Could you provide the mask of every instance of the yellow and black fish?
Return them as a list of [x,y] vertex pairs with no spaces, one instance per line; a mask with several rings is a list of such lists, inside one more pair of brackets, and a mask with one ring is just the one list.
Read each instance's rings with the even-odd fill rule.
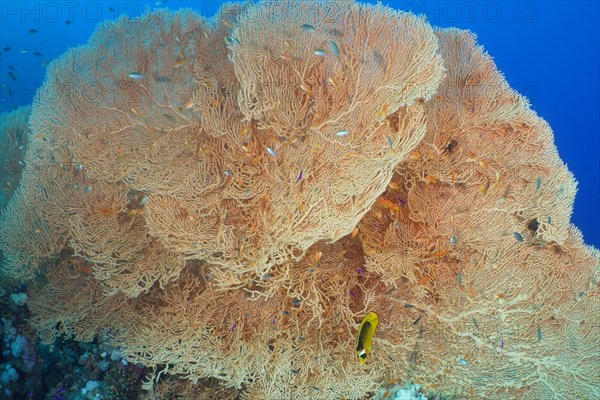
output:
[[357,344],[356,348],[358,360],[361,365],[364,364],[366,357],[370,353],[371,349],[372,341],[378,322],[378,318],[377,314],[373,312],[370,312],[364,316],[359,328],[357,338]]

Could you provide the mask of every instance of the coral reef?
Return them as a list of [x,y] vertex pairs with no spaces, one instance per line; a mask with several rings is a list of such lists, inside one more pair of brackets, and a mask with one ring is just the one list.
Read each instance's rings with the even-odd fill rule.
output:
[[53,400],[118,399],[134,400],[138,398],[142,384],[142,376],[146,373],[141,366],[129,364],[123,359],[119,350],[112,347],[101,334],[92,342],[77,342],[71,337],[64,336],[58,337],[49,345],[41,343],[28,322],[30,315],[26,301],[18,303],[13,300],[20,297],[5,292],[0,294],[1,335],[0,348],[0,399],[42,399]]
[[[598,398],[598,329],[600,252],[584,244],[580,233],[569,221],[577,183],[558,156],[549,126],[531,110],[527,100],[511,89],[470,33],[454,29],[434,31],[423,19],[384,7],[341,0],[328,2],[228,4],[210,21],[189,10],[152,12],[132,21],[126,17],[100,26],[87,45],[71,50],[50,65],[46,81],[38,93],[29,120],[31,130],[21,182],[0,218],[0,245],[3,273],[26,285],[32,326],[38,338],[49,343],[64,335],[89,343],[106,336],[131,364],[145,367],[151,372],[144,388],[157,398],[241,397],[248,399],[360,399],[400,380],[422,383],[423,390],[458,398]],[[380,316],[370,356],[362,367],[356,360],[355,334],[362,317],[371,310]],[[109,369],[112,394],[118,397],[133,376]],[[166,377],[167,373],[190,381],[186,384]]]

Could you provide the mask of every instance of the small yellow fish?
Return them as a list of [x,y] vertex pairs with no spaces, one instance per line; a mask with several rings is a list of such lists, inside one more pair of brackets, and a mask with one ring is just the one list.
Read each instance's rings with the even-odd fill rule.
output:
[[417,283],[420,285],[426,285],[431,281],[431,277],[429,276],[423,276]]
[[477,294],[473,288],[471,287],[469,287],[469,290],[470,294],[473,298],[477,298]]
[[309,89],[306,85],[303,84],[300,84],[300,87],[302,90],[310,95],[311,93],[310,87]]
[[441,258],[445,257],[448,253],[448,251],[446,250],[441,250],[431,253],[431,257],[437,258]]
[[377,203],[381,204],[384,208],[386,208],[390,209],[394,211],[399,211],[399,207],[393,202],[385,198],[378,198],[377,201]]
[[173,66],[173,68],[178,68],[186,64],[187,60],[185,58],[181,58],[177,60],[176,61]]
[[373,312],[370,312],[364,316],[358,330],[356,351],[358,360],[361,365],[365,362],[366,358],[371,350],[372,340],[375,333],[376,328],[378,324],[378,318],[377,314]]
[[322,256],[322,252],[320,251],[316,253],[315,254],[313,260],[313,264],[317,266],[321,265],[320,264],[320,261]]
[[424,179],[427,185],[428,184],[433,184],[437,182],[437,178],[435,176],[431,175],[426,175]]
[[414,151],[409,154],[409,158],[414,161],[419,160],[421,158],[421,154],[417,151]]
[[388,186],[393,189],[395,190],[399,190],[399,185],[395,182],[391,181]]
[[336,80],[330,77],[328,77],[328,82],[337,90],[339,90],[339,86]]
[[382,117],[386,115],[388,115],[387,114],[391,108],[391,106],[387,103],[383,105],[381,109],[378,113],[377,115],[378,117]]
[[354,238],[356,237],[359,231],[359,230],[358,226],[354,228],[352,232],[351,237]]

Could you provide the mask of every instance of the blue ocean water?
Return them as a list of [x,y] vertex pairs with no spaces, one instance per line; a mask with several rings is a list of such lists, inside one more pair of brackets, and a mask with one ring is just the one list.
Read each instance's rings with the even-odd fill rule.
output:
[[[572,222],[582,230],[586,243],[600,247],[600,88],[599,76],[600,22],[600,3],[596,1],[570,1],[442,1],[382,1],[391,7],[425,15],[432,25],[442,27],[453,26],[475,32],[479,42],[492,56],[512,87],[528,97],[534,110],[549,123],[553,130],[560,156],[574,174],[579,183]],[[0,6],[0,112],[10,111],[15,107],[30,104],[37,88],[43,83],[46,63],[57,57],[69,48],[85,43],[98,24],[104,20],[117,18],[121,13],[131,16],[141,15],[147,8],[167,7],[173,9],[191,7],[206,16],[214,15],[223,1],[153,1],[90,1],[68,2],[32,1],[3,1]]]

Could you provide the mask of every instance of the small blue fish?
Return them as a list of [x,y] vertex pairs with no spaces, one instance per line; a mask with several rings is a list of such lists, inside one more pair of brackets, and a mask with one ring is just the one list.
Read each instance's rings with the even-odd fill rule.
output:
[[541,327],[542,326],[538,325],[537,330],[537,336],[538,342],[541,342],[542,338],[542,334]]
[[233,172],[230,170],[225,170],[224,173],[227,177],[229,177],[233,175]]
[[336,132],[336,136],[341,137],[345,136],[349,134],[349,131],[345,130],[340,130]]
[[303,177],[303,171],[301,170],[296,181],[297,182],[299,182]]
[[505,343],[505,342],[502,338],[501,340],[501,348],[504,349]]
[[551,217],[548,217],[547,222],[548,224],[552,224],[552,220]]
[[301,300],[299,298],[295,298],[292,303],[293,305],[297,305],[301,303]]
[[391,150],[392,148],[393,150],[393,142],[391,136],[388,136],[387,138],[388,144]]
[[138,72],[133,72],[129,74],[128,75],[129,78],[137,80],[145,78],[144,77],[144,75]]
[[473,317],[472,320],[473,323],[476,328],[479,329],[479,327],[476,319]]
[[314,54],[318,56],[325,56],[326,54],[326,52],[325,51],[321,49],[316,49],[318,50],[315,50]]
[[274,149],[270,147],[267,147],[266,150],[270,156],[271,155],[272,157],[276,157],[276,153]]
[[313,25],[307,23],[302,25],[302,29],[307,32],[311,32],[311,33],[315,31],[315,29]]
[[90,186],[85,186],[84,190],[86,194],[87,193],[90,193],[92,191],[92,187]]
[[28,30],[28,33],[31,34],[37,34],[39,31],[36,29],[32,28]]
[[337,57],[339,57],[340,53],[339,49],[336,43],[332,40],[330,40],[329,43],[332,53]]
[[522,235],[518,232],[514,231],[516,232],[513,232],[513,236],[517,241],[522,242],[524,241],[524,239]]
[[364,275],[364,271],[359,267],[357,269],[358,273],[362,276]]
[[226,37],[225,40],[226,44],[229,44],[240,45],[240,43],[238,39],[234,37]]
[[406,304],[405,303],[404,308],[408,309],[415,308],[415,306],[411,304]]
[[461,358],[459,361],[460,364],[466,366],[467,366],[468,363],[467,362],[464,358]]
[[246,313],[245,316],[247,318],[248,318],[252,315],[250,313]]
[[231,330],[231,332],[234,332],[236,327],[237,327],[237,322],[235,322],[232,327]]
[[536,190],[540,190],[539,189],[541,185],[541,177],[538,177],[537,179],[536,186]]
[[452,245],[456,245],[458,241],[457,237],[453,235],[454,236],[451,236],[449,240]]
[[292,369],[291,370],[292,374],[297,374],[300,372],[298,370]]
[[19,53],[24,54],[25,54],[29,53],[29,50],[25,48],[23,48],[19,50]]
[[458,273],[458,286],[460,287],[462,284],[462,277],[460,273]]
[[289,315],[291,314],[287,311],[285,310],[281,312],[285,315]]

